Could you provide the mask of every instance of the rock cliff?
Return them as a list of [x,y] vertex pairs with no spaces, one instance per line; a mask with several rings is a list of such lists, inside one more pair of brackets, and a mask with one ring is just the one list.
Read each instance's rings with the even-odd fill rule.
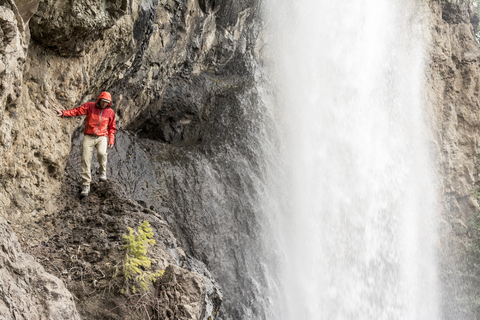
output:
[[[159,246],[153,253],[169,282],[159,281],[159,298],[169,319],[201,319],[218,314],[222,295],[214,279],[220,279],[229,297],[225,304],[225,314],[242,314],[242,296],[249,296],[241,287],[246,269],[240,256],[238,265],[233,261],[236,247],[224,238],[239,235],[249,241],[249,237],[237,231],[237,224],[247,224],[240,229],[255,228],[255,219],[247,215],[232,223],[233,208],[224,208],[227,212],[217,211],[215,220],[207,219],[220,197],[208,199],[215,177],[222,173],[231,152],[243,155],[239,161],[255,162],[248,150],[235,150],[233,138],[244,133],[236,121],[260,122],[255,113],[244,108],[255,109],[254,70],[259,49],[256,40],[260,22],[257,16],[255,1],[221,3],[215,0],[67,1],[10,1],[0,1],[0,191],[0,216],[8,220],[19,237],[22,246],[50,272],[63,280],[74,295],[78,313],[84,318],[103,316],[124,319],[128,312],[114,295],[104,293],[110,286],[106,264],[120,258],[121,236],[126,227],[147,219],[153,225]],[[112,92],[119,130],[116,147],[109,156],[109,182],[104,185],[94,184],[92,196],[82,203],[77,199],[78,184],[72,181],[78,176],[82,118],[63,119],[55,117],[52,108],[69,109],[95,98],[103,89]],[[223,259],[221,250],[228,250],[233,258]],[[182,286],[183,281],[194,281],[194,287]],[[169,232],[165,220],[169,223],[179,242]],[[243,187],[232,181],[233,188]]]
[[457,4],[446,2],[441,5],[433,1],[431,5],[432,13],[430,55],[430,59],[428,67],[429,75],[426,93],[432,130],[434,137],[432,141],[436,147],[440,182],[445,199],[447,218],[465,219],[479,206],[469,197],[470,191],[478,180],[478,152],[476,147],[478,134],[478,105],[479,85],[478,62],[480,51],[474,33],[478,25],[478,17],[471,3],[464,2]]
[[445,319],[474,319],[479,318],[472,309],[471,301],[475,299],[466,288],[471,281],[472,271],[463,270],[463,266],[469,259],[464,256],[473,240],[471,229],[472,218],[478,211],[479,207],[477,201],[472,195],[472,189],[479,187],[479,159],[478,155],[479,127],[480,69],[479,71],[480,53],[479,45],[474,36],[479,23],[477,9],[471,1],[429,1],[430,15],[428,35],[429,39],[426,86],[426,104],[432,134],[431,138],[432,150],[437,161],[439,193],[442,200],[441,212],[439,253],[440,261],[440,274],[442,281],[442,310]]

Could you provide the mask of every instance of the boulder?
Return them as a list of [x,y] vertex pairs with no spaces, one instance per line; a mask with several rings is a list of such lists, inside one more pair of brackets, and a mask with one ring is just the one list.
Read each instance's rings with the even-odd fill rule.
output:
[[206,288],[204,278],[197,274],[173,265],[169,265],[165,270],[163,277],[159,280],[160,284],[159,296],[161,303],[161,308],[158,309],[163,313],[159,315],[165,319],[192,320],[202,320],[204,317]]
[[42,266],[31,256],[23,252],[21,247],[12,229],[7,223],[6,219],[0,218],[0,319],[30,320],[45,319],[57,320],[66,319],[71,320],[80,319],[75,306],[72,295],[66,288],[60,279],[46,272]]

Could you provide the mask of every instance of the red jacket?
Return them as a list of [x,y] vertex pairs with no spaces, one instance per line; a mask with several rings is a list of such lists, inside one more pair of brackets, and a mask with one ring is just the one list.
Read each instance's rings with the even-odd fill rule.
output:
[[101,99],[106,99],[111,101],[111,95],[107,92],[102,92],[96,102],[88,102],[77,108],[62,111],[62,117],[66,117],[86,115],[84,135],[104,136],[108,136],[108,145],[114,145],[114,135],[116,131],[115,116],[115,112],[110,108],[111,104],[110,102],[104,109],[100,108],[99,101]]

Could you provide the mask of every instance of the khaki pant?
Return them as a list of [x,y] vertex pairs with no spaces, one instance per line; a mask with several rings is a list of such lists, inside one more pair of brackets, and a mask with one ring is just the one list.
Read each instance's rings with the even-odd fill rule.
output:
[[84,138],[82,148],[82,185],[90,185],[91,179],[91,164],[94,151],[95,147],[97,149],[97,153],[99,165],[100,165],[99,172],[101,174],[106,172],[107,156],[107,137],[102,136],[84,135]]

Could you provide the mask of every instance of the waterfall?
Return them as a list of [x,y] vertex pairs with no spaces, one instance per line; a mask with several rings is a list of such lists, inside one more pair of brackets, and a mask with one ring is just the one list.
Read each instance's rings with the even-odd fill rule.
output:
[[267,41],[271,65],[270,77],[274,82],[275,97],[274,108],[283,143],[283,167],[281,210],[268,213],[271,241],[276,243],[278,259],[269,266],[277,270],[277,294],[272,303],[272,318],[276,320],[351,319],[439,319],[436,261],[436,215],[438,211],[432,154],[427,137],[428,128],[425,119],[423,93],[425,73],[425,3],[413,0],[347,0],[343,1],[321,0],[266,0]]

